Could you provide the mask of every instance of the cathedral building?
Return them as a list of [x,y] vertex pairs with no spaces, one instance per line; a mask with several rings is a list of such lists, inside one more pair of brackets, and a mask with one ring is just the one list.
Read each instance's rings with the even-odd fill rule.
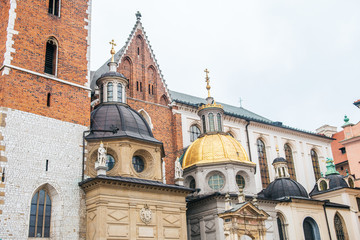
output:
[[74,1],[42,0],[36,3],[29,0],[8,0],[1,3],[0,10],[0,96],[0,240],[36,239],[282,239],[359,239],[359,189],[354,186],[353,175],[341,176],[334,170],[330,145],[332,138],[286,126],[263,117],[248,110],[217,102],[210,95],[209,73],[206,69],[208,97],[205,99],[170,90],[166,84],[142,24],[140,12],[136,13],[136,21],[125,44],[116,52],[112,40],[111,58],[95,71],[89,70],[90,52],[91,0]]

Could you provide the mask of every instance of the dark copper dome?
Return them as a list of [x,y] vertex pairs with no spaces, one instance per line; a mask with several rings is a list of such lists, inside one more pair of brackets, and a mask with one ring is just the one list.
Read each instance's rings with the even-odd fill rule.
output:
[[266,189],[262,190],[259,194],[259,198],[262,198],[274,200],[279,200],[291,197],[296,197],[309,198],[306,190],[301,184],[296,181],[289,178],[278,178],[271,182]]
[[149,126],[145,120],[138,112],[134,110],[126,104],[113,102],[103,103],[99,105],[92,111],[91,116],[90,134],[86,136],[86,140],[114,139],[121,138],[132,138],[145,141],[161,144],[161,142],[155,139]]

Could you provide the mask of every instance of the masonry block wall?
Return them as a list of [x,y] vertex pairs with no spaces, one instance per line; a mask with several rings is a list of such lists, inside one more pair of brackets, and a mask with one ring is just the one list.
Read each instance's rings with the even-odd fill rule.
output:
[[[41,188],[47,191],[52,201],[50,239],[85,239],[85,223],[81,222],[85,219],[83,192],[78,186],[82,175],[82,133],[88,128],[90,118],[89,59],[89,36],[91,0],[74,0],[60,1],[60,14],[49,13],[49,0],[4,0],[0,5],[0,81],[0,239],[28,239],[31,198]],[[54,74],[45,73],[46,44],[49,38],[56,39],[57,49],[55,56],[56,70]]]
[[118,67],[118,72],[122,73],[129,81],[129,88],[127,89],[128,103],[131,107],[138,111],[142,109],[146,111],[150,117],[153,125],[153,133],[155,138],[163,142],[166,156],[165,158],[166,178],[167,183],[174,183],[174,162],[182,149],[181,118],[177,114],[173,112],[173,108],[168,105],[170,102],[166,88],[157,65],[151,53],[150,46],[147,45],[146,37],[143,32],[141,27],[138,27],[135,32],[127,49],[122,58]]

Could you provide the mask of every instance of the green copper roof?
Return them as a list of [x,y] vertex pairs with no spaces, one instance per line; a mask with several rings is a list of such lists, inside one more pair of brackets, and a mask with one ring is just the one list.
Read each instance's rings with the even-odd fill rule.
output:
[[327,158],[326,164],[327,164],[326,166],[327,170],[325,174],[325,176],[331,175],[334,174],[339,175],[341,174],[337,171],[336,170],[335,165],[333,159],[329,158]]

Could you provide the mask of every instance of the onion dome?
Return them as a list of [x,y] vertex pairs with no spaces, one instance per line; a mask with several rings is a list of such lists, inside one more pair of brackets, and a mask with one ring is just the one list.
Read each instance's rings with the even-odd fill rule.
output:
[[138,112],[131,108],[127,104],[119,103],[103,103],[99,105],[92,111],[91,116],[90,134],[86,136],[86,140],[105,139],[132,138],[151,142],[161,144],[161,142],[155,139],[153,136],[151,129],[146,121]]
[[228,162],[235,162],[249,164],[255,166],[255,164],[250,161],[244,149],[239,142],[232,137],[226,134],[222,133],[217,133],[215,134],[206,134],[201,136],[192,143],[187,150],[182,160],[182,165],[183,169],[187,168],[194,165],[208,164],[212,164]]
[[279,200],[288,198],[293,197],[308,198],[308,195],[306,190],[301,184],[296,181],[289,178],[278,178],[269,184],[267,188],[263,190],[258,194],[259,198],[262,198],[274,200]]

